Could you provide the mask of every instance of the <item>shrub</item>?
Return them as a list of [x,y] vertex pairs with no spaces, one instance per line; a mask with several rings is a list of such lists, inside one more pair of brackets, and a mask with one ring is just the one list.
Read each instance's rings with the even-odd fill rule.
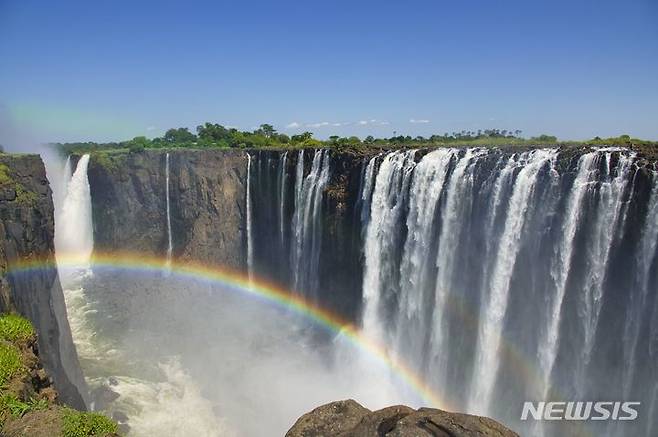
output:
[[81,412],[69,409],[65,412],[63,417],[62,434],[65,437],[84,437],[93,436],[100,437],[112,434],[117,433],[118,429],[118,425],[113,421],[102,414],[90,412]]
[[15,314],[7,314],[0,317],[0,338],[13,342],[16,341],[26,341],[34,335],[34,329],[31,323],[27,319]]

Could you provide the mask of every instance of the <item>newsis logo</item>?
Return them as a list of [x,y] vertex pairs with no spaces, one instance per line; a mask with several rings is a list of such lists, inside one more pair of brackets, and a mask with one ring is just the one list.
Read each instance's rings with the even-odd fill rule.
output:
[[532,402],[526,401],[523,405],[521,420],[526,421],[529,417],[537,421],[543,420],[548,421],[559,421],[563,420],[568,421],[605,421],[609,420],[626,421],[634,421],[638,416],[637,408],[641,402],[599,401],[537,402]]

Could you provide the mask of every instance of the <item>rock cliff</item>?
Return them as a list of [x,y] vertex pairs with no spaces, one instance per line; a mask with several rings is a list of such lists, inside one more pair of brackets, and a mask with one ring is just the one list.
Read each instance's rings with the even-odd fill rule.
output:
[[[54,223],[52,198],[43,163],[37,155],[12,155],[0,154],[0,312],[17,312],[31,320],[39,334],[38,344],[44,367],[52,377],[63,401],[77,408],[85,408],[81,392],[85,393],[86,388],[77,357],[66,315],[66,308],[57,270],[54,266]],[[35,258],[51,260],[51,265],[31,270],[29,274],[7,271],[12,263]]]
[[[247,154],[237,150],[176,150],[170,152],[169,184],[173,256],[182,260],[200,260],[240,269],[245,265],[245,189]],[[91,191],[94,229],[94,246],[96,251],[134,251],[158,256],[166,253],[168,244],[166,206],[166,152],[154,150],[136,153],[98,154],[91,157],[88,173]]]

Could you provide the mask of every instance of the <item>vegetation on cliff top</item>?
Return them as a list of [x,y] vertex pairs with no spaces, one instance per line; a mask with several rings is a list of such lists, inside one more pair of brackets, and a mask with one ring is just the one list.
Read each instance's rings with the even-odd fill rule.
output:
[[65,154],[99,151],[108,151],[120,149],[136,152],[144,149],[173,148],[310,148],[324,147],[353,150],[386,149],[404,147],[481,146],[529,146],[562,144],[563,145],[605,145],[631,147],[658,147],[658,142],[643,140],[624,135],[613,138],[603,138],[597,137],[585,142],[569,141],[558,141],[557,136],[543,135],[523,139],[521,130],[492,129],[446,133],[427,137],[396,135],[389,138],[376,138],[369,136],[363,139],[355,136],[345,137],[331,136],[326,140],[316,139],[310,131],[290,136],[284,133],[277,132],[271,124],[263,124],[253,131],[241,131],[214,123],[207,123],[197,126],[195,134],[185,127],[168,129],[163,136],[151,139],[141,136],[126,141],[105,143],[86,142],[76,143],[56,143],[55,145]]
[[99,413],[81,412],[59,405],[56,400],[57,395],[50,385],[49,379],[39,364],[36,354],[36,333],[31,323],[23,317],[13,314],[0,315],[0,435],[27,435],[72,437],[105,436],[118,436],[118,426],[115,422]]
[[27,189],[19,182],[15,179],[9,167],[5,163],[0,163],[0,189],[12,189],[15,194],[14,200],[19,203],[25,205],[34,205],[38,199],[38,195],[34,192]]

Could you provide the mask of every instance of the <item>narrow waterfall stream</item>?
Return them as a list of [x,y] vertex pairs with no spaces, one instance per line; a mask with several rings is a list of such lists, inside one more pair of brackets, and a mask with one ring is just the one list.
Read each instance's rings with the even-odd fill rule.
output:
[[167,266],[170,267],[171,266],[171,262],[173,250],[172,237],[171,217],[170,196],[170,154],[166,152],[165,159],[165,174],[166,184],[165,188],[166,194],[166,207],[167,229],[167,243],[168,241],[166,257],[167,255]]

